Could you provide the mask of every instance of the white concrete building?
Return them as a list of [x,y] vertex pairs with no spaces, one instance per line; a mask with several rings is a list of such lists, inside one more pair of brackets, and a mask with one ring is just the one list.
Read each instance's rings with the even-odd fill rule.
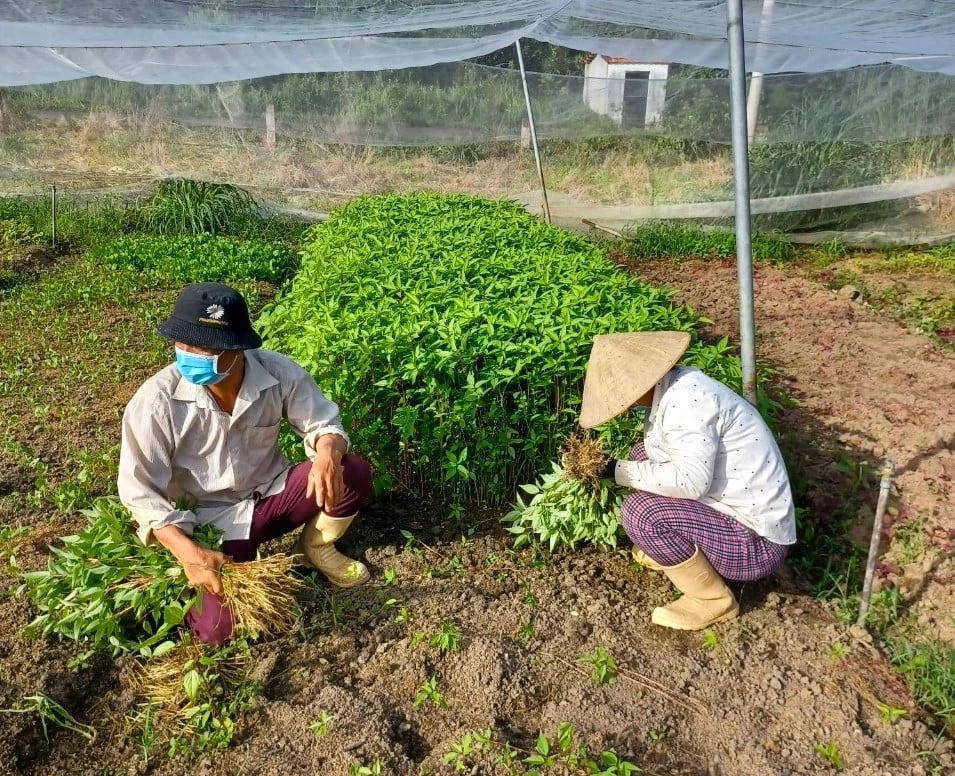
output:
[[621,58],[596,55],[585,67],[584,76],[583,99],[590,108],[599,114],[607,116],[616,123],[624,127],[638,127],[652,125],[661,118],[666,98],[666,84],[669,68],[668,63],[641,63]]

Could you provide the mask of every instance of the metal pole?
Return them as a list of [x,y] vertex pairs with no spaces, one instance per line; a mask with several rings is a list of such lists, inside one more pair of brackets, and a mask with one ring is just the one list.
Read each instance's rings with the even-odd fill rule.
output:
[[515,43],[525,100],[532,147],[534,153],[537,170],[541,186],[545,219],[550,225],[551,217],[544,175],[540,155],[532,108],[522,53],[519,39]]
[[52,244],[52,249],[55,250],[56,246],[56,225],[57,209],[56,186],[55,181],[51,187],[51,222]]
[[870,546],[868,555],[857,623],[859,627],[864,627],[870,601],[874,571],[879,554],[879,549],[883,519],[892,485],[892,480],[894,473],[894,462],[886,457],[881,472],[880,489],[870,542]]
[[[754,140],[756,129],[763,82],[763,73],[753,70],[751,78],[747,106],[748,143],[751,147]],[[763,0],[763,4],[755,56],[754,67],[759,67],[761,63],[761,47],[767,36],[771,21],[775,0]]]
[[740,299],[740,328],[743,388],[744,398],[756,405],[755,330],[753,300],[753,278],[751,240],[749,167],[746,120],[746,81],[743,31],[742,0],[727,0],[727,31],[729,47],[729,67],[734,174],[737,269]]

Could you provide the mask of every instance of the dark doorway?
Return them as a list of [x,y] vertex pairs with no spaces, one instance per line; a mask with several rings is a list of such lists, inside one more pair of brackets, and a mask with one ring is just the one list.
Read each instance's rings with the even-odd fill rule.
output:
[[650,73],[645,71],[641,72],[627,72],[625,78],[622,115],[622,127],[645,127]]

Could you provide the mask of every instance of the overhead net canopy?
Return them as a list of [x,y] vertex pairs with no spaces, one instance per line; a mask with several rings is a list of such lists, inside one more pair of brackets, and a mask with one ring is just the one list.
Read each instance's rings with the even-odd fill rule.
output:
[[[185,0],[0,0],[0,191],[31,191],[52,181],[88,189],[143,185],[158,176],[179,175],[229,181],[256,188],[269,198],[319,210],[360,193],[393,189],[435,188],[516,197],[537,208],[536,179],[526,143],[524,92],[512,53],[515,40],[524,39],[530,93],[556,213],[579,223],[581,215],[615,226],[647,218],[685,218],[720,223],[733,215],[725,0],[220,0],[204,2]],[[867,229],[917,237],[955,234],[955,2],[935,0],[744,1],[746,63],[760,89],[751,162],[757,226],[785,229]]]

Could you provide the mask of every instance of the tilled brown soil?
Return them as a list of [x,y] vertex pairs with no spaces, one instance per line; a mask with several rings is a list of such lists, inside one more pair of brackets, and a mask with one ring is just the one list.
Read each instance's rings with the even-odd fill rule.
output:
[[[955,526],[955,354],[896,321],[800,275],[798,270],[781,270],[757,264],[754,277],[756,306],[758,357],[779,370],[781,381],[800,406],[784,411],[779,424],[783,429],[797,429],[804,439],[826,441],[842,448],[848,455],[878,468],[886,455],[896,463],[896,484],[901,495],[886,522],[886,539],[892,539],[892,527],[924,518],[928,551],[921,558],[887,574],[888,580],[899,585],[909,605],[920,613],[921,623],[936,636],[955,643],[955,559],[953,553]],[[738,338],[738,296],[735,264],[729,262],[631,263],[631,270],[649,282],[677,289],[677,298],[713,320],[712,331]],[[859,538],[867,546],[872,512],[861,513]],[[895,560],[898,551],[890,545],[885,560]],[[955,278],[948,278],[948,288],[955,286]]]
[[[871,776],[955,772],[952,742],[913,706],[905,688],[862,632],[842,626],[791,574],[736,589],[744,604],[741,619],[715,628],[713,636],[665,631],[649,624],[649,609],[670,599],[673,590],[660,576],[634,568],[625,552],[584,550],[537,558],[530,552],[509,553],[510,542],[489,521],[464,540],[463,529],[408,498],[395,495],[374,502],[344,547],[368,560],[376,583],[355,592],[333,591],[320,582],[302,595],[305,616],[300,633],[256,645],[254,675],[263,690],[229,750],[168,760],[160,747],[145,761],[139,742],[121,723],[136,701],[119,688],[124,662],[98,657],[90,668],[69,670],[74,646],[25,641],[17,634],[33,614],[23,600],[7,596],[0,604],[0,707],[9,708],[27,694],[45,692],[99,732],[94,744],[53,726],[46,742],[39,722],[29,715],[0,714],[0,774],[348,774],[351,766],[379,763],[383,774],[453,773],[444,756],[468,731],[487,728],[523,751],[532,749],[539,730],[554,738],[561,723],[570,723],[592,750],[614,749],[650,773],[753,776],[836,772],[817,748],[828,747],[844,760],[844,773]],[[928,513],[934,526],[951,527],[952,358],[929,343],[804,279],[760,266],[757,272],[761,356],[774,364],[803,406],[786,410],[781,423],[803,440],[826,439],[871,457],[892,454],[900,465],[900,516]],[[735,331],[735,277],[731,264],[640,265],[641,276],[676,289],[713,322],[714,333]],[[41,526],[16,549],[22,567],[42,564],[44,543],[76,526],[70,518],[55,520],[8,501],[3,504],[7,519]],[[615,684],[595,686],[578,660],[602,645],[623,669]],[[457,649],[443,653],[415,635],[432,636],[448,621],[462,634]],[[938,577],[952,561],[943,559],[930,574],[922,596],[950,616]],[[433,676],[448,708],[412,704],[419,686]],[[825,469],[798,473],[811,479],[820,509],[826,509]],[[112,423],[128,397],[116,395],[94,420]],[[485,757],[462,762],[460,773],[497,774]],[[878,704],[909,710],[896,724],[884,724]],[[331,717],[323,737],[309,727],[324,712]],[[1,473],[12,491],[23,486],[13,469]],[[417,539],[408,547],[401,529],[412,531]],[[385,569],[394,569],[394,584],[384,584]],[[403,606],[410,621],[396,618]]]

